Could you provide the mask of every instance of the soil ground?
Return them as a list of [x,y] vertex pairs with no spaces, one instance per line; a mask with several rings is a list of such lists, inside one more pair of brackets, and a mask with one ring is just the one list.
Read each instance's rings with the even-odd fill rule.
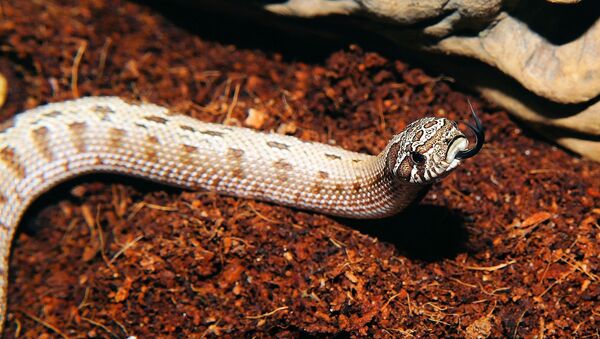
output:
[[[14,241],[10,267],[9,302],[4,337],[150,337],[157,332],[167,337],[367,336],[372,337],[599,337],[600,164],[584,160],[546,143],[511,120],[503,110],[471,96],[487,129],[488,141],[481,153],[434,187],[420,204],[391,219],[366,221],[345,220],[254,201],[175,189],[125,177],[91,176],[61,186],[38,200],[25,218]],[[3,0],[0,4],[0,71],[8,79],[9,94],[0,119],[37,105],[88,95],[113,95],[160,104],[201,119],[294,135],[302,139],[335,144],[351,150],[377,154],[390,137],[411,121],[430,114],[466,122],[469,118],[467,95],[452,82],[364,45],[318,46],[304,39],[285,43],[285,34],[201,12],[183,25],[172,8],[168,16],[159,8],[119,0],[49,1]]]

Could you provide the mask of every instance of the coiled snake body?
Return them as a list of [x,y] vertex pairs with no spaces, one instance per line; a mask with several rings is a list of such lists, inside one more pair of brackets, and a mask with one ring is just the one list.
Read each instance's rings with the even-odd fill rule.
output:
[[348,151],[328,145],[302,141],[293,137],[258,132],[247,129],[201,122],[186,116],[171,113],[168,109],[154,105],[129,103],[115,97],[91,97],[42,106],[20,114],[0,126],[0,332],[5,318],[8,264],[11,241],[23,213],[34,199],[57,184],[78,175],[93,172],[111,172],[131,175],[191,189],[206,189],[225,194],[262,200],[323,213],[353,218],[379,218],[395,214],[411,203],[436,180],[446,175],[464,159],[477,153],[483,141],[482,132],[478,136],[478,142],[474,149],[467,150],[468,140],[454,122],[441,118],[423,118],[411,124],[401,133],[395,136],[379,155],[373,156]]

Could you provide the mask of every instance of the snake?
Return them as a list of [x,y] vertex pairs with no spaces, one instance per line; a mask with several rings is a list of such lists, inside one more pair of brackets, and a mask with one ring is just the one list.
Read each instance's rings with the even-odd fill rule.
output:
[[331,145],[301,140],[292,136],[212,123],[207,123],[154,104],[130,101],[117,97],[88,97],[43,105],[18,114],[0,125],[0,332],[5,321],[10,248],[15,232],[25,211],[34,200],[60,183],[87,173],[115,173],[138,177],[191,190],[207,190],[227,195],[258,200],[345,218],[382,218],[394,215],[421,198],[431,185],[453,171],[464,160],[480,152],[485,136],[480,122],[471,106],[476,125],[466,124],[476,135],[476,145],[469,149],[469,139],[456,122],[445,118],[425,117],[408,124],[402,132],[394,136],[380,154],[374,155],[353,152]]

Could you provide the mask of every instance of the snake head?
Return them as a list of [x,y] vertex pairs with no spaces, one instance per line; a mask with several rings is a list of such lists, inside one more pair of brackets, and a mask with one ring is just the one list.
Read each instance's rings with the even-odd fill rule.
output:
[[428,117],[420,119],[408,125],[406,129],[391,140],[385,152],[387,170],[395,177],[407,182],[418,184],[433,183],[443,178],[458,166],[462,160],[473,156],[479,152],[485,140],[484,130],[474,111],[472,111],[476,125],[466,124],[476,135],[476,145],[468,150],[469,142],[467,137],[459,128],[456,122],[443,118]]

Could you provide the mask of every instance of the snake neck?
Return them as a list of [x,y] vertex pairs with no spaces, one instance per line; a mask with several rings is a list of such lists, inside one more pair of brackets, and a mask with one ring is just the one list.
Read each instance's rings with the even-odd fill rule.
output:
[[[376,197],[378,214],[370,216],[372,218],[381,218],[393,216],[412,204],[418,203],[425,196],[432,186],[431,184],[417,184],[408,182],[394,176],[388,165],[389,160],[390,144],[378,155],[372,159],[372,163],[367,165],[372,167],[368,171],[375,173],[376,182],[371,183],[373,192],[371,194]],[[375,208],[374,205],[369,208]]]

